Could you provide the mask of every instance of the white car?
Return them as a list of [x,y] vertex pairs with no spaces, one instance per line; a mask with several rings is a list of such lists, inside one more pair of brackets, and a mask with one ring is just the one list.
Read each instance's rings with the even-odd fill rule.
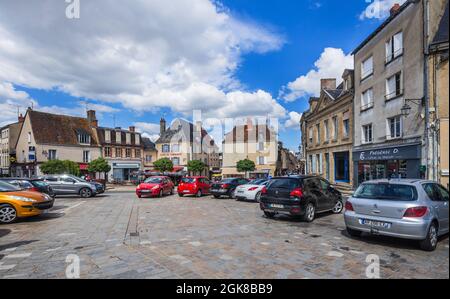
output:
[[267,186],[268,180],[262,179],[258,179],[252,181],[247,184],[243,185],[237,187],[235,193],[235,197],[237,201],[242,200],[246,200],[255,201],[259,202],[261,194],[262,189]]

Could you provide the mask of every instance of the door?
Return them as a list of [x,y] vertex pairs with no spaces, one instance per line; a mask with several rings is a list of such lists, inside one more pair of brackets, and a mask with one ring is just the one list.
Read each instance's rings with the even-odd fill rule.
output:
[[321,202],[323,202],[323,209],[332,209],[336,204],[336,196],[331,192],[331,188],[330,183],[322,179],[320,179],[320,184],[322,193],[321,198]]
[[322,191],[321,180],[317,178],[309,178],[305,180],[304,184],[305,188],[305,194],[308,199],[316,204],[316,208],[318,211],[326,209],[326,204],[323,199],[323,195]]
[[73,178],[67,177],[63,177],[59,179],[60,185],[60,187],[63,193],[68,194],[77,194],[79,186],[77,185],[75,180]]
[[57,178],[55,177],[46,177],[45,180],[45,182],[47,182],[56,194],[61,194],[62,192],[61,185]]
[[203,194],[209,194],[210,192],[210,181],[208,179],[204,178],[200,179],[202,187],[202,190]]
[[433,184],[433,187],[437,196],[437,201],[433,203],[436,207],[436,212],[439,218],[438,220],[440,224],[440,233],[448,232],[449,230],[449,194],[447,190],[445,188],[438,184]]

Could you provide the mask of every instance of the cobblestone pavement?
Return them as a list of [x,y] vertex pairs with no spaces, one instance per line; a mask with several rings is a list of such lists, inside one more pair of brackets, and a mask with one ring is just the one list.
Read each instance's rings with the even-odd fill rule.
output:
[[312,225],[284,217],[273,220],[264,218],[257,204],[223,199],[219,200],[206,197],[199,199],[173,196],[160,199],[137,199],[133,193],[112,193],[90,199],[57,198],[54,209],[45,215],[11,224],[0,226],[0,278],[65,278],[67,264],[66,257],[70,254],[79,255],[81,278],[300,278],[365,278],[367,264],[366,259],[369,254],[377,254],[381,262],[380,278],[449,278],[449,242],[447,237],[442,239],[436,251],[431,253],[419,250],[415,242],[372,236],[352,240],[346,233],[342,215],[321,215]]

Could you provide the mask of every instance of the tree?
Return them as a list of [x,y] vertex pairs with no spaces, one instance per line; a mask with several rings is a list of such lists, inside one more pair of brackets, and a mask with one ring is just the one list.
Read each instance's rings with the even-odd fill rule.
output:
[[158,160],[153,163],[154,167],[157,171],[164,172],[168,172],[173,170],[173,162],[169,159],[167,158],[163,158]]
[[250,171],[254,171],[256,168],[256,166],[254,162],[248,159],[246,159],[238,161],[236,167],[239,172],[245,172],[247,178],[247,173]]
[[206,164],[203,162],[199,160],[191,160],[190,162],[189,160],[187,167],[189,171],[195,173],[193,174],[200,173],[206,168]]
[[51,161],[44,162],[40,167],[41,171],[45,174],[69,174],[74,175],[79,177],[80,173],[79,165],[75,162],[67,160],[49,160]]
[[104,158],[98,158],[98,159],[91,161],[88,166],[88,171],[92,173],[104,173],[105,179],[105,184],[107,180],[107,174],[110,170],[111,172],[111,167],[108,163]]

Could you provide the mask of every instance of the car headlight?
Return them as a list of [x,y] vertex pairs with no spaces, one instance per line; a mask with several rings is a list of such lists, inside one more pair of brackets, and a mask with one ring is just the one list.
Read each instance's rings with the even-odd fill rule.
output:
[[155,186],[151,189],[154,190],[156,190],[160,188],[160,186]]
[[36,202],[36,200],[30,198],[19,196],[9,196],[11,199],[20,201],[25,202]]

